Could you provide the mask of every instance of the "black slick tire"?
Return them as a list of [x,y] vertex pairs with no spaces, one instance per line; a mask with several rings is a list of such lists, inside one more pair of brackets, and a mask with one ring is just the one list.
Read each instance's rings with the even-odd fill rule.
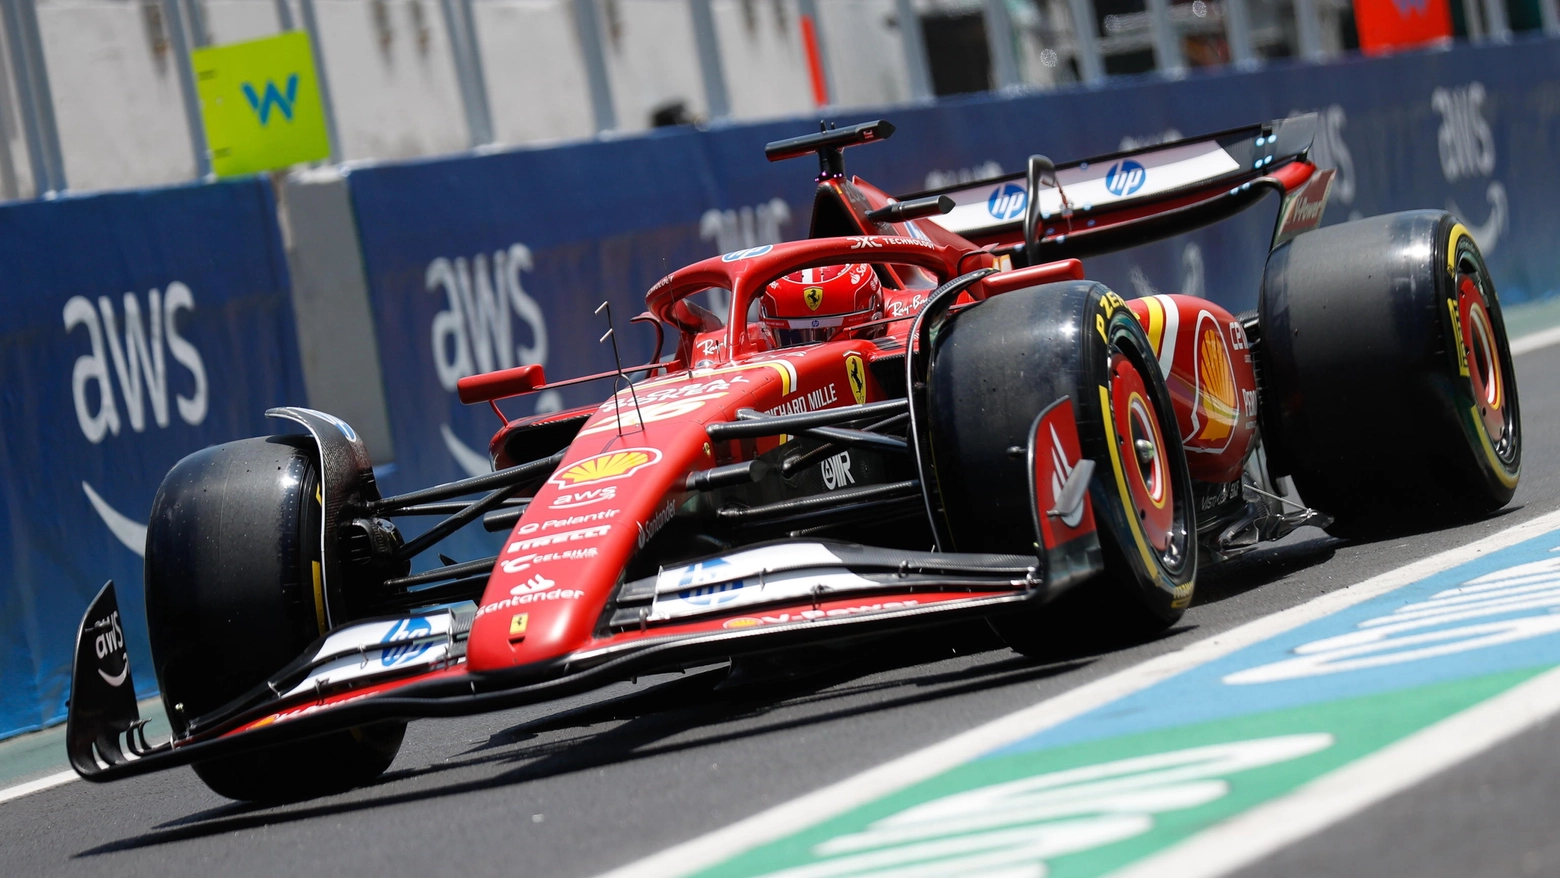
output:
[[[242,440],[208,448],[182,459],[165,478],[154,501],[148,532],[145,574],[148,623],[153,663],[174,732],[185,733],[191,721],[241,696],[293,660],[324,631],[323,595],[318,586],[320,516],[318,468],[309,439],[290,436]],[[405,723],[391,722],[341,731],[255,752],[194,763],[195,772],[215,791],[232,799],[261,801],[303,798],[349,788],[372,779],[388,767],[399,747]]]
[[[955,315],[938,333],[929,367],[927,418],[937,485],[954,551],[1034,553],[1036,549],[1024,457],[1012,449],[1025,447],[1036,415],[1063,395],[1073,399],[1082,454],[1097,465],[1089,490],[1106,566],[1103,576],[1077,586],[1043,609],[992,620],[1006,641],[1020,652],[1038,655],[1140,639],[1175,623],[1192,600],[1196,562],[1191,484],[1168,392],[1143,328],[1117,295],[1096,282],[1066,282],[1006,293]],[[1159,507],[1140,489],[1156,485]]]
[[1367,538],[1470,521],[1503,507],[1512,497],[1520,474],[1522,441],[1517,387],[1498,297],[1473,237],[1450,213],[1429,210],[1395,213],[1317,229],[1282,245],[1269,256],[1260,299],[1258,359],[1263,386],[1262,427],[1276,474],[1291,474],[1304,502],[1334,517],[1331,533]]

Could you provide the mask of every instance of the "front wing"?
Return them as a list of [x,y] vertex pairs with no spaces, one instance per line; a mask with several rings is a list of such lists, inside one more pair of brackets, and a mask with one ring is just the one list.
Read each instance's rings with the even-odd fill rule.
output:
[[[464,653],[473,613],[469,606],[347,624],[319,639],[300,658],[252,692],[211,715],[191,721],[186,736],[156,744],[147,741],[129,678],[129,658],[122,638],[103,639],[118,611],[112,582],[104,586],[84,616],[74,663],[67,740],[71,764],[84,779],[107,781],[299,739],[380,720],[469,715],[552,700],[649,673],[685,668],[743,654],[843,639],[1043,604],[1057,593],[1039,573],[1039,558],[937,554],[937,571],[918,563],[934,553],[894,553],[863,547],[830,546],[847,564],[837,569],[768,569],[765,584],[778,587],[771,599],[762,599],[750,586],[708,583],[709,594],[735,596],[729,607],[700,606],[651,582],[624,584],[629,598],[608,622],[609,634],[584,650],[507,674],[475,674],[466,669]],[[757,549],[750,548],[730,556],[740,564]],[[949,569],[962,559],[967,569]]]

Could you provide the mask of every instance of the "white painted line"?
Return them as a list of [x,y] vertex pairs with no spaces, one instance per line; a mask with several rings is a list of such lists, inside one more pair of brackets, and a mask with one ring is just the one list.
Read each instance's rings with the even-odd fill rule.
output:
[[58,786],[77,779],[79,775],[73,770],[68,770],[0,790],[0,804],[9,801]]
[[601,878],[679,877],[710,867],[759,846],[770,843],[970,761],[984,753],[1021,740],[1173,676],[1348,607],[1560,527],[1560,511],[1555,511],[1465,545],[1421,560],[1156,657],[767,810],[716,831],[604,874]]
[[1559,326],[1526,335],[1510,341],[1510,349],[1513,357],[1534,351],[1560,343],[1560,326]]
[[1504,741],[1560,712],[1560,668],[1556,668],[1304,785],[1292,793],[1245,812],[1113,874],[1109,878],[1161,878],[1167,874],[1183,878],[1213,878],[1253,864],[1280,849],[1366,809]]

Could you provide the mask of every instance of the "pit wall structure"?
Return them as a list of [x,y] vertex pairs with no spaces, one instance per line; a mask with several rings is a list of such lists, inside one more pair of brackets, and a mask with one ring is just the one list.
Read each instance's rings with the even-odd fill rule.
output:
[[[652,333],[626,321],[643,308],[642,293],[670,269],[711,255],[806,235],[814,168],[807,160],[770,165],[761,158],[764,142],[812,130],[814,120],[794,119],[393,164],[345,166],[293,175],[0,206],[5,308],[0,314],[0,480],[0,737],[63,720],[74,633],[88,600],[109,577],[118,585],[138,695],[155,692],[143,617],[139,541],[160,476],[181,456],[209,444],[273,431],[262,411],[278,403],[307,404],[347,418],[367,438],[386,492],[482,472],[496,420],[487,408],[459,405],[454,381],[479,371],[539,361],[553,379],[604,370],[612,361],[596,306],[611,301],[625,365],[649,357]],[[1560,295],[1560,211],[1560,42],[1535,40],[1318,65],[1305,64],[1026,96],[987,96],[855,113],[842,123],[883,116],[899,127],[891,142],[847,151],[847,168],[892,192],[918,191],[927,180],[1020,169],[1033,151],[1064,160],[1311,111],[1321,114],[1313,159],[1338,171],[1325,223],[1418,207],[1451,209],[1473,230],[1507,305]],[[1087,263],[1089,273],[1128,297],[1180,291],[1204,296],[1238,312],[1254,307],[1277,200],[1231,221]],[[603,398],[604,384],[551,391],[504,403],[515,416]],[[450,538],[439,548],[458,559],[491,554],[499,537],[477,532]]]

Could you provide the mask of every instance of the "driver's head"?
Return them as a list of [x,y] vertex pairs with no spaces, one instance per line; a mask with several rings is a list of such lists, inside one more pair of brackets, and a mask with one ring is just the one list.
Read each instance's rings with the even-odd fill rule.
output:
[[869,264],[845,264],[808,269],[787,275],[771,283],[762,296],[762,318],[783,347],[826,341],[845,329],[877,319],[881,316],[883,299],[881,282]]

